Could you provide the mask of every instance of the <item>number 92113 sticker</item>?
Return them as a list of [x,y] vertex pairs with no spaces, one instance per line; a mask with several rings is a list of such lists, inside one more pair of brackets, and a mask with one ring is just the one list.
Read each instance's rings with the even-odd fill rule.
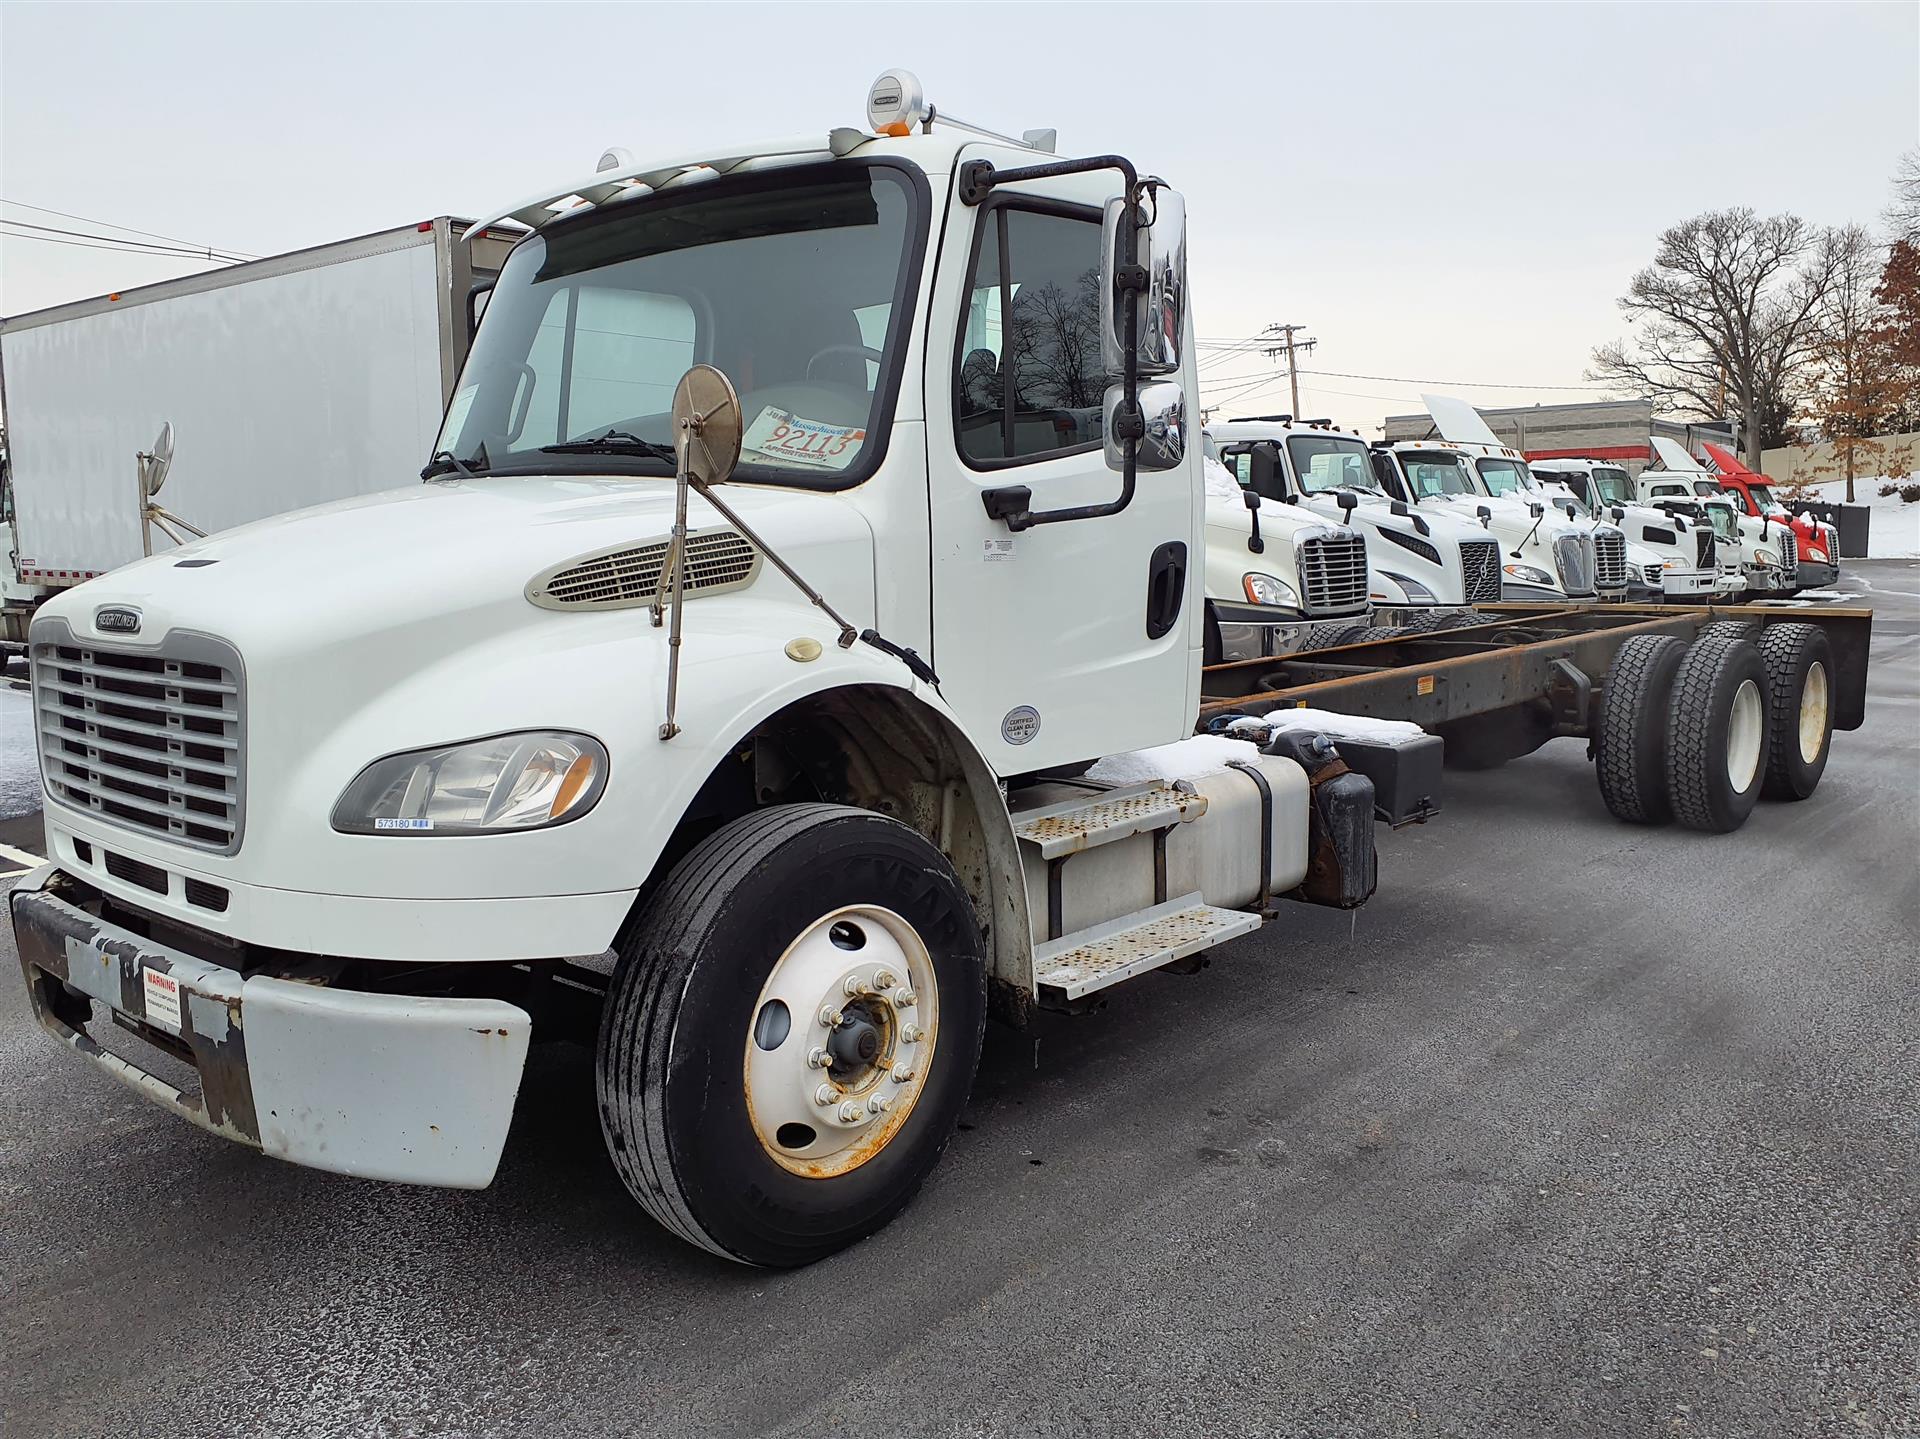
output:
[[865,427],[841,426],[799,417],[791,412],[769,406],[764,408],[742,436],[742,449],[775,464],[834,470],[846,469],[857,456],[866,439]]

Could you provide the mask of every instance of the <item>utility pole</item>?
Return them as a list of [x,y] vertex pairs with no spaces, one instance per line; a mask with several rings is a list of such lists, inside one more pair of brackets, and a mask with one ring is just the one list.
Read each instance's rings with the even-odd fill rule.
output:
[[1267,325],[1262,333],[1284,337],[1280,344],[1266,349],[1264,353],[1271,359],[1284,353],[1287,361],[1291,393],[1292,415],[1297,420],[1301,417],[1297,376],[1296,353],[1311,352],[1317,343],[1316,339],[1295,340],[1295,333],[1304,329],[1304,325],[1275,323]]

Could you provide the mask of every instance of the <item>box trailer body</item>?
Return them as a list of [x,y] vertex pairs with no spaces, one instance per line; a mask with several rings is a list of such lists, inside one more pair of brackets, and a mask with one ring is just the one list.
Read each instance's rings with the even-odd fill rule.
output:
[[145,547],[135,455],[152,444],[163,423],[172,423],[181,451],[168,483],[167,506],[188,523],[210,534],[295,509],[391,486],[424,464],[467,345],[469,293],[506,252],[505,239],[462,243],[466,222],[444,218],[0,320],[0,392],[8,441],[8,639],[21,640],[30,609],[47,595],[143,557]]

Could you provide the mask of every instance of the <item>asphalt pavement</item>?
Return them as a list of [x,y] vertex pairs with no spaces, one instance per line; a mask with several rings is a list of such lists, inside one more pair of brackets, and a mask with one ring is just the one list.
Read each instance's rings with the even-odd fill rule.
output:
[[[0,940],[0,1434],[9,1435],[1222,1435],[1920,1435],[1920,563],[1855,562],[1840,584],[1877,608],[1867,726],[1838,736],[1823,786],[1804,804],[1763,804],[1742,832],[1722,837],[1620,826],[1602,808],[1581,741],[1562,740],[1497,772],[1455,777],[1440,820],[1383,838],[1380,893],[1355,917],[1300,906],[1193,977],[1155,976],[1120,988],[1103,1013],[990,1032],[985,1065],[955,1144],[914,1206],[875,1239],[800,1273],[744,1271],[677,1243],[631,1206],[600,1149],[584,1050],[537,1050],[497,1183],[473,1194],[392,1187],[290,1168],[202,1134],[142,1102],[57,1047],[28,1018],[9,934]],[[31,844],[31,822],[13,821],[0,841]]]

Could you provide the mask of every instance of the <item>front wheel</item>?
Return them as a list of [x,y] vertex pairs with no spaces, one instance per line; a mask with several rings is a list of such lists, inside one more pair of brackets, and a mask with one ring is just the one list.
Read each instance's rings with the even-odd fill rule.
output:
[[621,1180],[644,1208],[675,1234],[733,1260],[777,1268],[811,1263],[879,1229],[904,1207],[934,1165],[952,1132],[978,1064],[985,1016],[985,946],[969,900],[944,856],[916,832],[889,818],[843,806],[808,804],[766,809],[731,822],[697,846],[676,866],[624,942],[598,1039],[597,1086],[603,1134]]

